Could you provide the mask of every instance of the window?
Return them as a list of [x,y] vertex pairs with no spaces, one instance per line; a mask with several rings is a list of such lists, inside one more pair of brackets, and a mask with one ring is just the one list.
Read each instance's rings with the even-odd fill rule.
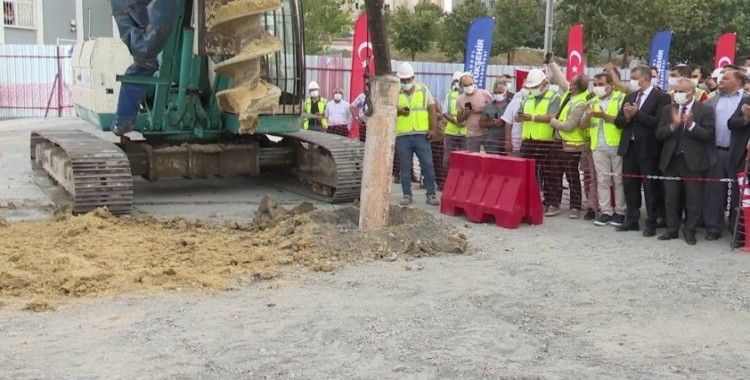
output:
[[4,25],[9,26],[28,28],[35,28],[35,0],[5,0],[3,3],[3,15]]

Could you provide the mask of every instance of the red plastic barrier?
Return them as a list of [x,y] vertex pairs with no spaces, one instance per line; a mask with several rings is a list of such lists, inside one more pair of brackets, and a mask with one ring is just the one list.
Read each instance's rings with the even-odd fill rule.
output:
[[450,159],[451,165],[441,198],[441,213],[453,216],[465,214],[467,220],[481,224],[493,216],[497,225],[507,228],[516,229],[523,221],[533,224],[541,224],[543,220],[543,212],[540,194],[535,174],[535,165],[534,160],[503,156],[464,152],[453,152]]

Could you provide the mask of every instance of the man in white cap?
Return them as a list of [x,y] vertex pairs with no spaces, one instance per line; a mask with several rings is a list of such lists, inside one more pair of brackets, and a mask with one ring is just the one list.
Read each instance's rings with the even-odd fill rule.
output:
[[320,88],[317,82],[311,81],[308,85],[308,92],[309,96],[306,100],[304,105],[305,119],[303,126],[304,129],[318,131],[323,131],[327,128],[328,124],[324,114],[327,101],[326,99],[320,96]]
[[555,130],[549,123],[559,113],[561,100],[559,94],[549,90],[549,84],[545,73],[539,69],[532,69],[528,74],[523,86],[528,95],[515,119],[522,124],[522,134],[521,155],[526,158],[536,159],[538,176],[541,180],[544,196],[545,216],[557,216],[560,212],[561,197],[557,195],[562,186],[562,178],[556,175],[555,161],[557,157],[557,152],[562,149],[561,143],[554,138]]
[[403,193],[402,205],[408,205],[412,203],[411,175],[411,168],[414,155],[418,158],[426,189],[426,203],[430,205],[438,205],[435,177],[430,139],[440,134],[436,131],[438,126],[436,109],[434,99],[425,85],[415,81],[414,69],[411,64],[404,62],[398,68],[397,75],[400,80],[401,86],[398,103],[396,127],[396,147],[400,160],[400,176]]
[[457,101],[461,93],[459,86],[459,82],[462,72],[458,71],[453,74],[452,78],[451,89],[446,95],[443,107],[443,117],[446,121],[444,134],[443,155],[442,164],[444,171],[448,171],[450,154],[454,151],[466,150],[466,126],[457,121],[458,114]]

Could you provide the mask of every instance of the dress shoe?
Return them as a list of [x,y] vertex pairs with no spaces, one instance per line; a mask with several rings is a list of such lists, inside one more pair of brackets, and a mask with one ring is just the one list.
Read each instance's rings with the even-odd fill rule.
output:
[[721,233],[709,232],[706,234],[706,240],[710,241],[714,241],[720,239],[721,237]]
[[696,245],[697,241],[696,242],[695,232],[693,231],[683,231],[684,238],[688,245]]
[[679,236],[678,232],[665,232],[656,239],[661,240],[663,240],[661,241],[675,239],[679,237]]
[[656,235],[656,228],[652,226],[646,226],[643,231],[642,234],[644,237],[652,237]]
[[620,232],[629,231],[638,231],[639,227],[638,223],[634,223],[630,222],[632,223],[625,223],[621,225],[616,228],[616,231]]

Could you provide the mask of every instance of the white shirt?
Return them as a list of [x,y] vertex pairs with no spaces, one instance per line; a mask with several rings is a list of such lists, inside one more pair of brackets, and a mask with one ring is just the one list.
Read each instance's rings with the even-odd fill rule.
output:
[[640,98],[640,104],[638,104],[638,107],[640,111],[640,109],[645,101],[648,97],[652,91],[654,87],[655,86],[651,85],[643,91]]
[[325,117],[328,121],[330,126],[343,125],[349,126],[351,119],[351,112],[350,108],[349,103],[343,100],[337,103],[333,99],[327,103],[325,110]]
[[365,117],[366,107],[366,102],[365,104],[366,97],[364,93],[360,93],[351,104],[351,106],[358,109],[359,116],[358,114],[358,116],[361,121],[364,121]]
[[511,133],[513,149],[516,150],[520,149],[520,145],[522,138],[522,124],[515,121],[515,116],[520,109],[523,102],[523,97],[519,91],[514,96],[506,108],[501,118],[507,124],[512,125]]

